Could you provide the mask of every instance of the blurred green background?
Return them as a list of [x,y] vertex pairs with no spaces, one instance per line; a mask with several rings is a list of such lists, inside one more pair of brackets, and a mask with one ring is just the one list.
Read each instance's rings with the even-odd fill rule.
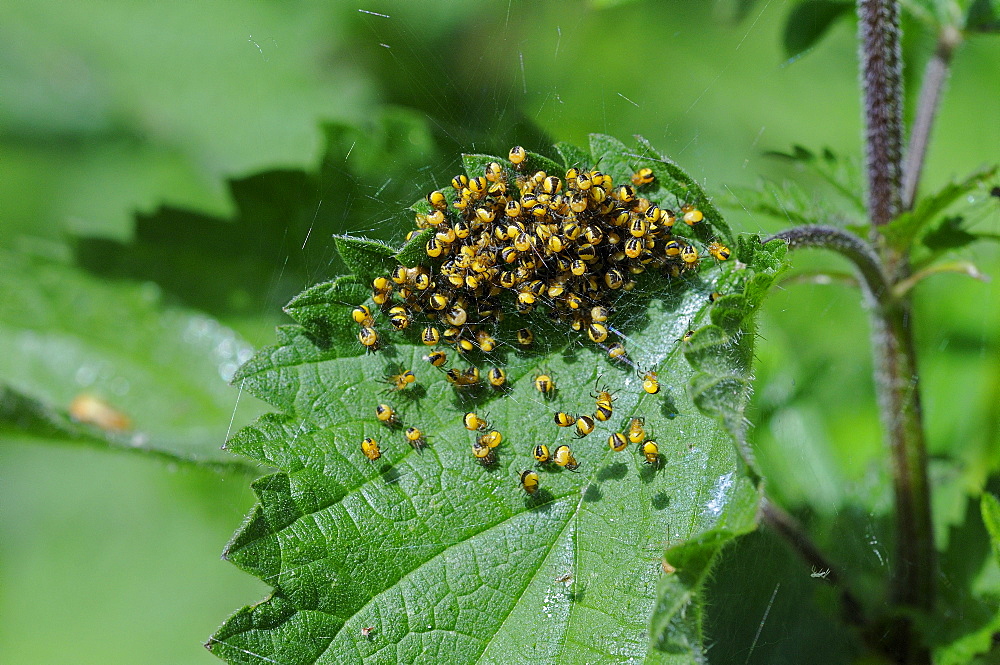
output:
[[[205,460],[228,460],[220,447],[228,433],[266,409],[225,382],[252,347],[271,343],[282,304],[301,288],[338,272],[329,235],[353,232],[394,239],[401,208],[458,169],[460,152],[504,151],[516,142],[540,151],[553,141],[586,142],[587,133],[643,134],[729,205],[731,226],[745,233],[772,232],[784,224],[743,210],[733,188],[790,172],[764,153],[798,144],[861,159],[854,22],[841,19],[815,48],[791,62],[780,46],[784,22],[795,3],[787,1],[541,2],[193,2],[5,1],[0,12],[0,384],[58,414],[80,393],[97,394],[133,419],[136,433],[110,437],[124,447],[151,447]],[[218,559],[223,546],[253,502],[246,474],[179,465],[101,448],[101,433],[19,424],[8,417],[0,429],[0,658],[6,663],[216,663],[200,645],[229,613],[266,595],[266,586]],[[872,390],[868,323],[853,287],[790,281],[774,292],[762,315],[753,436],[774,498],[806,519],[816,537],[842,555],[857,580],[875,579],[892,550],[884,520],[891,501]],[[1000,286],[947,274],[917,287],[917,325],[940,547],[967,537],[967,504],[1000,468]],[[820,584],[767,535],[755,535],[725,559],[710,592],[710,635],[717,661],[790,662],[831,639]],[[1000,157],[1000,42],[975,37],[960,49],[931,145],[923,190],[930,191]],[[932,38],[911,22],[905,36],[908,114]],[[795,257],[795,272],[847,269],[834,258],[807,254]],[[1000,264],[995,243],[961,252],[988,274]],[[976,207],[971,228],[996,234],[1000,218],[996,205]],[[1000,577],[994,563],[975,573],[988,585]],[[770,598],[774,612],[750,647]]]

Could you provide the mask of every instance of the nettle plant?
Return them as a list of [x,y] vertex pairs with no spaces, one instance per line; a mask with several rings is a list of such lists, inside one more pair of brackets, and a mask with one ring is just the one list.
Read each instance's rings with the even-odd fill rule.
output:
[[[239,370],[234,382],[279,409],[232,436],[227,449],[277,470],[252,484],[259,502],[225,549],[225,558],[275,588],[265,600],[234,613],[205,646],[231,663],[498,662],[707,662],[703,588],[720,551],[763,523],[780,535],[836,589],[844,612],[872,654],[898,663],[930,663],[937,576],[910,300],[913,284],[939,269],[933,241],[941,214],[959,199],[994,182],[993,169],[921,199],[915,193],[943,74],[928,74],[907,156],[903,159],[898,4],[863,0],[858,4],[867,131],[867,229],[805,225],[768,238],[733,234],[709,195],[677,165],[640,138],[634,146],[595,133],[587,149],[557,143],[558,162],[516,146],[507,156],[464,155],[464,172],[412,206],[417,225],[396,245],[355,237],[336,237],[336,246],[351,274],[308,288],[284,310],[295,320]],[[803,247],[831,249],[852,261],[871,318],[877,389],[895,492],[895,543],[885,600],[859,594],[791,516],[772,503],[747,437],[757,312],[786,265],[786,251]],[[791,157],[837,185],[833,161],[801,150]],[[964,27],[942,19],[941,28],[945,69]],[[995,543],[1000,535],[1000,504],[987,495],[982,510]],[[983,644],[963,645],[968,654],[989,648],[989,634]]]

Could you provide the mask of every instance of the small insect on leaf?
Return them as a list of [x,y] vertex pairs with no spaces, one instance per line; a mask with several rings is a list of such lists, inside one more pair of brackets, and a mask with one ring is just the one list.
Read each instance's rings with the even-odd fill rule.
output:
[[649,394],[658,394],[660,387],[656,371],[651,370],[646,372],[641,376],[642,380],[642,386],[644,391]]
[[426,440],[422,431],[415,427],[409,427],[405,430],[404,434],[407,441],[415,450],[419,451],[426,446]]
[[503,439],[501,433],[495,430],[483,434],[478,437],[477,442],[480,446],[485,446],[492,449],[499,446]]
[[382,456],[382,452],[376,440],[369,437],[364,439],[361,444],[361,449],[366,458],[371,461],[376,461]]
[[562,427],[569,427],[576,424],[576,418],[569,414],[564,412],[556,412],[554,415],[554,421],[557,426]]
[[473,412],[469,412],[464,415],[463,422],[466,429],[471,431],[484,430],[488,427],[488,422]]
[[731,252],[729,248],[722,244],[717,242],[713,242],[708,245],[708,252],[716,259],[720,261],[725,261],[731,256]]
[[553,460],[557,466],[563,467],[570,471],[574,471],[579,468],[579,464],[573,455],[568,445],[561,445],[553,452]]
[[364,305],[358,305],[352,311],[352,319],[361,326],[366,327],[372,326],[374,321],[370,309]]
[[379,421],[386,425],[393,425],[399,423],[395,412],[390,405],[379,403],[376,408],[376,416]]
[[487,380],[493,388],[502,388],[506,383],[506,373],[504,369],[496,367],[492,367],[487,374]]
[[551,377],[547,374],[541,374],[536,376],[533,383],[535,389],[545,396],[551,396],[555,389],[555,384]]
[[423,357],[423,359],[435,367],[440,367],[447,362],[447,354],[443,351],[435,351]]
[[496,458],[493,447],[491,448],[487,445],[481,445],[478,440],[472,445],[472,452],[475,459],[484,466],[493,466],[496,462]]
[[628,441],[625,435],[621,433],[615,433],[608,437],[608,441],[609,447],[616,452],[620,452],[627,447]]
[[644,422],[642,418],[633,418],[630,422],[628,437],[629,441],[636,444],[642,443],[646,437],[646,433],[644,429]]
[[642,446],[641,450],[646,464],[658,464],[659,460],[659,453],[658,444],[654,441],[650,440],[645,442]]
[[358,333],[357,337],[362,346],[368,351],[371,352],[377,351],[379,347],[380,338],[376,330],[370,327],[362,327]]
[[93,395],[87,393],[83,393],[76,396],[69,405],[69,413],[72,419],[78,422],[90,424],[110,432],[123,432],[132,429],[132,422],[129,417],[119,411],[103,400]]
[[405,389],[410,385],[416,382],[416,377],[412,370],[406,370],[399,368],[396,374],[387,374],[383,380],[383,382],[389,385],[388,391],[401,391]]
[[525,470],[520,475],[520,483],[523,490],[531,496],[537,492],[539,485],[539,476],[537,472],[529,470]]

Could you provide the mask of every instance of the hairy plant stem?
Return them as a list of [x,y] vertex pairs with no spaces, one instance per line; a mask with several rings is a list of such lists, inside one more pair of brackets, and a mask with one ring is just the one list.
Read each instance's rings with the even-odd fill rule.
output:
[[[911,308],[907,297],[897,298],[874,249],[862,239],[836,228],[821,226],[804,226],[790,229],[764,240],[784,239],[792,249],[810,247],[836,251],[851,261],[855,268],[871,313],[876,392],[890,456],[890,465],[894,483],[896,547],[890,589],[894,605],[928,611],[933,607],[935,556],[930,507],[930,492],[911,324]],[[922,647],[909,618],[901,613],[887,629],[887,642],[881,646],[899,663],[916,665],[930,662],[929,652]]]
[[857,7],[861,48],[860,57],[866,132],[866,165],[868,185],[868,209],[873,226],[877,228],[888,223],[901,211],[902,112],[902,70],[900,45],[899,9],[897,0],[858,0]]
[[910,321],[912,313],[908,297],[895,302],[893,306],[874,310],[872,331],[876,386],[883,427],[887,435],[891,459],[896,509],[896,557],[891,588],[892,599],[899,604],[927,611],[933,607],[935,555],[930,505],[930,493],[917,370]]
[[[902,665],[929,665],[931,655],[920,639],[911,614],[912,610],[929,612],[934,606],[935,558],[926,455],[912,327],[912,310],[908,294],[895,298],[890,289],[909,276],[908,252],[900,252],[880,242],[880,263],[890,288],[882,295],[866,287],[866,296],[872,304],[872,342],[876,393],[893,475],[895,506],[895,555],[891,571],[890,597],[898,612],[887,624],[886,643],[894,660]],[[861,78],[864,98],[869,216],[875,241],[880,241],[879,229],[893,220],[902,210],[902,76],[899,5],[896,0],[856,0],[859,24]],[[929,135],[933,112],[916,136],[918,141]],[[909,168],[916,187],[921,164]]]
[[777,239],[786,241],[790,249],[806,248],[810,247],[828,249],[839,253],[851,261],[858,273],[861,282],[877,307],[889,306],[891,294],[887,277],[883,271],[877,254],[871,245],[854,235],[835,227],[819,225],[806,225],[789,229],[764,239],[764,243]]
[[932,129],[943,89],[948,77],[952,56],[962,39],[961,31],[950,25],[946,25],[938,37],[936,50],[926,66],[902,172],[902,205],[904,210],[911,210],[914,204]]

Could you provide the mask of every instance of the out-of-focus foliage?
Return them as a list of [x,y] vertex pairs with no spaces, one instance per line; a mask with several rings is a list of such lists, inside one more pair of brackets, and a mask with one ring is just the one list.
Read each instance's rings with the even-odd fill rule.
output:
[[5,73],[0,83],[0,170],[18,177],[0,179],[0,198],[14,201],[5,230],[56,235],[61,228],[116,238],[129,238],[135,210],[151,211],[162,202],[221,214],[230,210],[224,178],[274,167],[312,164],[322,148],[322,137],[316,131],[317,119],[362,119],[372,98],[372,84],[342,52],[350,16],[343,8],[317,1],[288,4],[203,3],[192,0],[168,3],[37,2],[13,0],[4,3],[0,25],[0,62]]
[[328,276],[335,258],[330,229],[346,232],[370,232],[379,237],[401,222],[401,211],[414,196],[414,173],[430,179],[441,174],[425,168],[428,159],[436,156],[436,144],[423,117],[408,109],[384,108],[370,121],[356,125],[334,124],[325,126],[326,146],[318,168],[270,170],[229,182],[236,213],[228,219],[166,205],[151,214],[136,215],[135,236],[129,243],[95,237],[81,237],[76,244],[76,257],[81,266],[101,276],[155,281],[180,300],[205,310],[250,315],[266,310],[276,311],[304,286]]
[[[151,447],[201,459],[218,459],[224,454],[218,449],[233,416],[234,396],[226,383],[253,351],[238,335],[202,313],[163,307],[159,289],[153,284],[107,284],[71,267],[0,250],[0,292],[6,294],[0,304],[0,345],[6,350],[0,357],[0,378],[13,389],[9,399],[18,400],[18,394],[39,400],[39,408],[30,406],[30,401],[0,417],[0,427],[42,437],[64,436],[84,440],[89,433],[62,420],[67,411],[83,423],[95,423],[100,431],[89,434],[107,437],[117,446]],[[102,415],[80,398],[90,396],[122,414],[122,419]],[[19,423],[17,415],[25,410],[33,416]],[[242,418],[254,417],[254,408],[250,408]],[[42,427],[47,420],[52,428]]]
[[823,36],[838,19],[853,15],[855,3],[848,0],[805,0],[794,7],[787,20],[783,41],[786,54],[789,58],[794,58],[810,48]]

